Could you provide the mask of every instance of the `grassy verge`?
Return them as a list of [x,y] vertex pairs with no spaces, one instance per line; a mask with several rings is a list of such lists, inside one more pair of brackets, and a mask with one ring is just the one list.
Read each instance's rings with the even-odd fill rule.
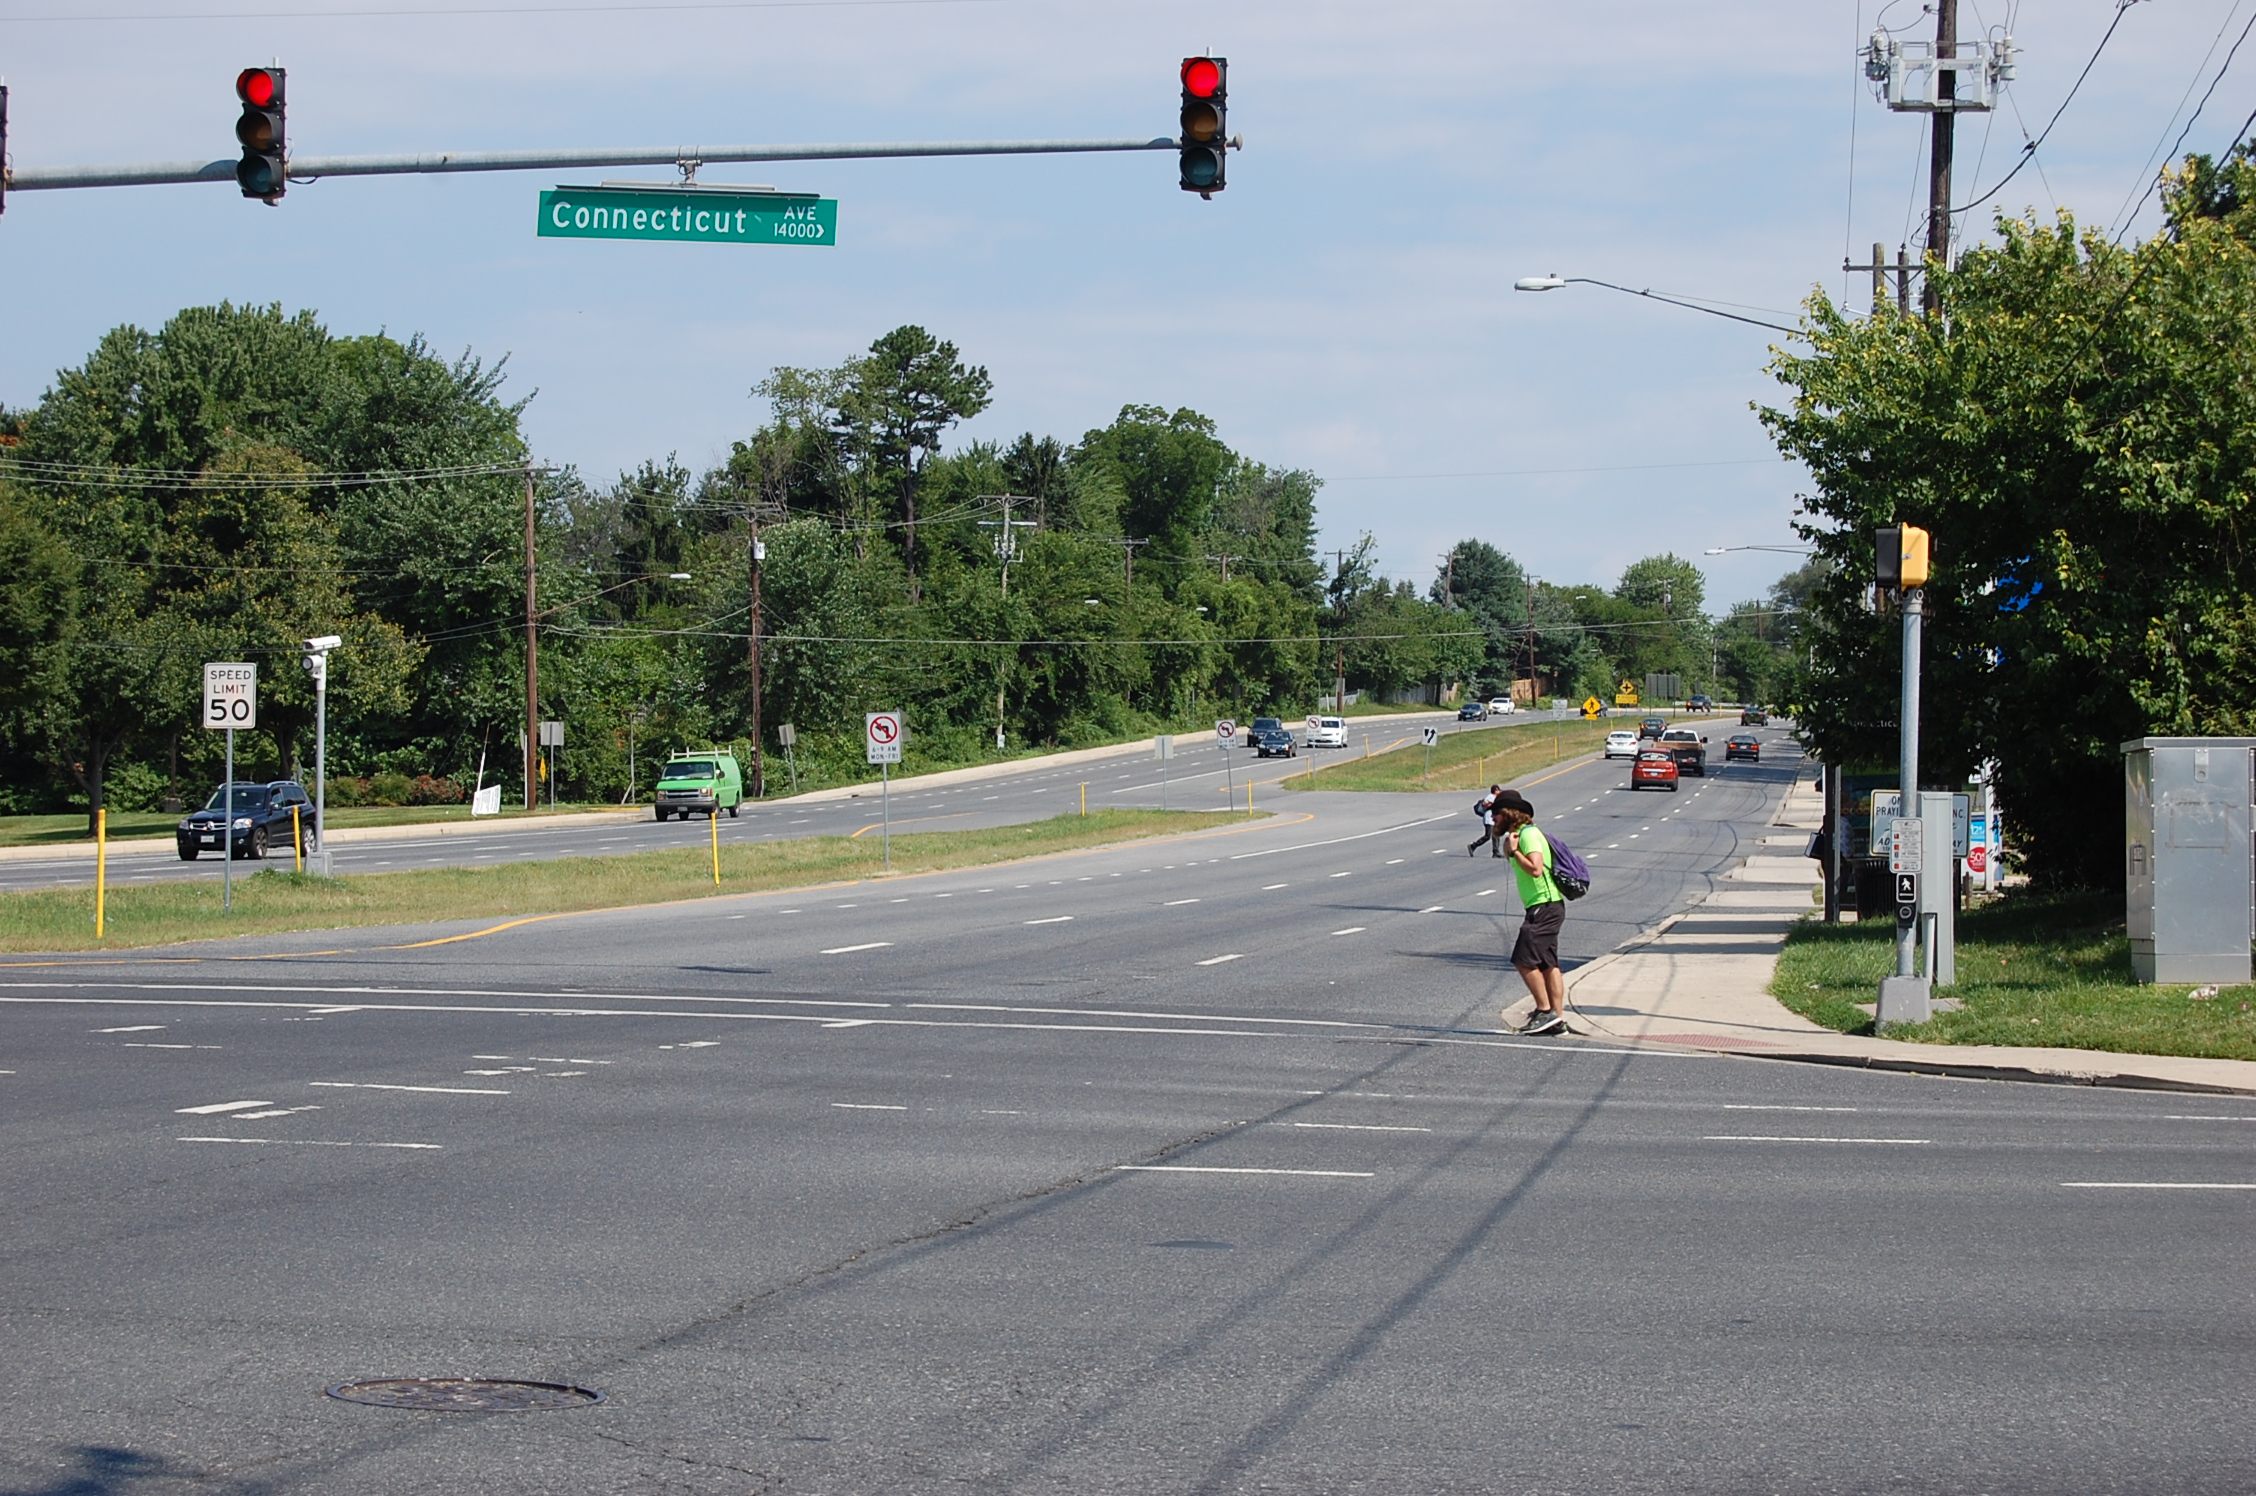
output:
[[[84,813],[0,817],[0,847],[91,844]],[[471,819],[467,805],[447,806],[329,807],[327,819],[333,830],[456,821],[467,823]],[[108,819],[108,836],[113,841],[140,838],[171,838],[181,816],[155,812],[115,812]],[[610,803],[564,803],[551,809],[545,805],[533,814],[565,814],[628,809]],[[523,819],[527,813],[519,807],[509,807],[498,817],[479,819],[486,821]]]
[[[2093,895],[2015,897],[1968,910],[1959,920],[1958,984],[1938,992],[1965,1005],[1922,1025],[1891,1025],[1887,1037],[1928,1043],[2022,1045],[2211,1058],[2256,1059],[2256,987],[2227,988],[2211,1000],[2193,1000],[2186,986],[2140,986],[2133,982],[2120,902]],[[1893,924],[1877,923],[1833,926],[1809,922],[1790,933],[1770,989],[1785,1006],[1825,1026],[1849,1033],[1872,1033],[1870,1004],[1893,959]]]
[[1385,791],[1452,790],[1473,793],[1552,763],[1596,750],[1620,722],[1540,719],[1533,721],[1443,735],[1431,752],[1431,773],[1426,772],[1427,753],[1414,726],[1371,736],[1371,758],[1362,757],[1363,742],[1351,732],[1349,758],[1323,766],[1322,754],[1309,754],[1309,772],[1290,775],[1281,786],[1294,789]]
[[[223,916],[217,883],[164,883],[111,890],[107,903],[108,937],[95,941],[90,888],[0,894],[0,952],[21,953],[136,947],[232,935],[510,917],[646,904],[880,876],[884,873],[882,842],[872,835],[722,846],[717,887],[708,847],[518,863],[488,868],[450,868],[323,878],[268,870],[236,881],[233,914]],[[1026,825],[973,830],[896,834],[892,839],[892,874],[935,872],[1238,823],[1243,814],[1106,809]]]

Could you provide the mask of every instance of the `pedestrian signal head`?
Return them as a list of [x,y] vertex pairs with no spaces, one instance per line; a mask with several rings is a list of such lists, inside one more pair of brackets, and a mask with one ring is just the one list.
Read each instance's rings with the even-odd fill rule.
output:
[[236,176],[243,195],[273,204],[286,192],[287,160],[285,132],[286,74],[282,68],[251,68],[241,71],[235,83],[242,110],[235,130],[243,153],[236,167]]
[[1182,101],[1180,119],[1180,187],[1207,198],[1226,187],[1227,111],[1226,58],[1202,57],[1185,58],[1181,66]]
[[1930,578],[1930,533],[1920,527],[1904,525],[1879,528],[1876,532],[1876,579],[1880,587],[1887,590],[1901,590],[1926,586]]

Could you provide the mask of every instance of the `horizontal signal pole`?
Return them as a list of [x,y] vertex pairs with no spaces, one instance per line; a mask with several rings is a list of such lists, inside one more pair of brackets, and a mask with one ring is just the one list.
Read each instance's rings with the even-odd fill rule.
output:
[[[675,166],[689,172],[702,165],[744,162],[845,160],[883,158],[1062,154],[1178,150],[1180,142],[1170,137],[1144,139],[807,144],[564,151],[463,152],[384,156],[292,157],[287,164],[289,180],[299,182],[331,177],[539,170],[658,165]],[[6,175],[8,191],[237,181],[235,159],[203,163],[179,162],[103,167],[19,168]]]

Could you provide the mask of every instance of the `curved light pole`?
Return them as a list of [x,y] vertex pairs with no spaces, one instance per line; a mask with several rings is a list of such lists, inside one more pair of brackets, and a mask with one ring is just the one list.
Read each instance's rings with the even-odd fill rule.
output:
[[1638,290],[1591,278],[1542,275],[1519,278],[1513,285],[1516,291],[1540,292],[1558,289],[1571,284],[1588,284],[1619,292],[1797,336],[1804,336],[1802,330],[1743,316],[1646,290]]

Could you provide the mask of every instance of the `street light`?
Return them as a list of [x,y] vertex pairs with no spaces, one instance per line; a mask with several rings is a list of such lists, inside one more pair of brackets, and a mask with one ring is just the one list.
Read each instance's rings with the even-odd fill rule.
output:
[[340,636],[329,635],[307,638],[304,642],[309,652],[304,658],[304,664],[313,678],[317,699],[316,790],[314,822],[322,875],[327,878],[331,871],[325,811],[325,734],[327,665],[329,652],[340,648],[343,642]]
[[1649,290],[1638,290],[1590,278],[1542,275],[1519,278],[1514,284],[1514,290],[1526,292],[1544,292],[1558,289],[1571,284],[1588,284],[1630,295],[1661,302],[1797,336],[1804,336],[1802,330],[1751,318],[1682,300]]

